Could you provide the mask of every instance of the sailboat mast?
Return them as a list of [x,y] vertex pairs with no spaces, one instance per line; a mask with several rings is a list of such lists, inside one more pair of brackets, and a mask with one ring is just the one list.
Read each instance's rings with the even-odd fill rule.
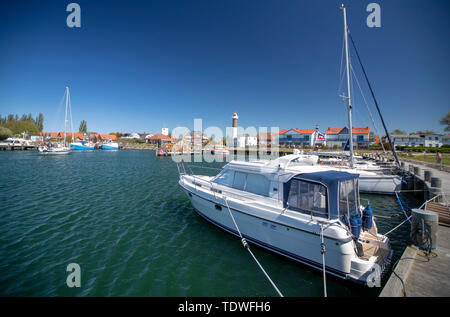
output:
[[67,118],[68,102],[69,92],[69,88],[70,87],[66,86],[66,101],[65,114],[64,131],[64,147],[66,147],[66,132]]
[[348,114],[349,136],[350,158],[350,167],[352,168],[354,167],[353,146],[353,137],[352,130],[353,132],[352,123],[352,114],[351,91],[350,81],[349,60],[348,37],[346,9],[342,3],[341,9],[343,10],[344,22],[344,29],[345,45],[346,63],[347,85],[347,92]]
[[72,141],[70,142],[74,142],[75,138],[74,137],[73,122],[72,112],[71,108],[70,93],[69,94],[69,98],[68,96],[69,100],[68,102],[69,108],[69,110],[71,122],[71,127],[72,137]]

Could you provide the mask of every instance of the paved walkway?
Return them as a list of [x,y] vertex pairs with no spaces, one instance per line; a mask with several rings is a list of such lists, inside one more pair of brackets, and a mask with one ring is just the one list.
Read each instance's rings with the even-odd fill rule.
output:
[[[424,177],[424,170],[428,170],[431,171],[431,177],[437,177],[441,179],[442,183],[442,192],[447,193],[449,197],[450,195],[450,173],[445,171],[441,171],[438,169],[430,167],[418,161],[413,163],[408,161],[403,160],[399,159],[405,163],[405,168],[408,172],[409,170],[409,165],[411,165],[416,166],[420,168],[420,172],[417,176],[421,178],[423,181]],[[430,186],[430,182],[427,182],[427,185]]]
[[438,226],[437,249],[428,257],[425,256],[423,251],[419,250],[413,246],[408,246],[405,250],[398,264],[389,279],[379,297],[402,297],[406,295],[408,297],[446,297],[450,296],[450,227]]

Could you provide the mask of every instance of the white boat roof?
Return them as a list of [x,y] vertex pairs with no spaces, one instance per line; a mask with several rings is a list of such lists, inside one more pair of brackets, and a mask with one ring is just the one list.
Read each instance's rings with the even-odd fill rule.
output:
[[375,172],[366,171],[344,167],[338,167],[322,165],[316,165],[318,157],[313,155],[298,155],[294,154],[288,155],[276,159],[270,160],[244,161],[240,161],[234,160],[223,167],[239,171],[266,174],[269,178],[278,180],[283,182],[287,181],[294,176],[303,173],[309,173],[329,171],[339,171],[368,176],[376,176]]

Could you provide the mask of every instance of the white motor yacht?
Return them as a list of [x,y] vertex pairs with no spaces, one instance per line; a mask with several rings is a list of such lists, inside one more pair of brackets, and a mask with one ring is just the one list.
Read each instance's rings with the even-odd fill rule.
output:
[[379,280],[391,261],[392,253],[388,237],[379,234],[370,207],[360,207],[358,174],[351,173],[303,163],[299,155],[289,155],[270,161],[261,160],[252,162],[230,161],[216,177],[186,174],[183,163],[178,164],[180,175],[179,184],[188,196],[197,213],[213,224],[234,235],[238,235],[233,220],[232,214],[244,238],[259,246],[322,271],[321,239],[323,238],[326,251],[325,272],[341,278],[363,283]]

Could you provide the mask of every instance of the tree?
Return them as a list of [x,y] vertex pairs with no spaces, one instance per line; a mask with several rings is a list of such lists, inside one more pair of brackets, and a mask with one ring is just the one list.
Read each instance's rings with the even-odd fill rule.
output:
[[79,132],[86,133],[87,131],[87,122],[84,120],[83,119],[80,123],[79,130]]
[[398,129],[395,130],[390,133],[392,134],[403,135],[407,134],[405,131]]
[[12,131],[9,129],[5,127],[0,126],[0,140],[2,140],[6,139],[11,136],[13,135]]
[[13,135],[19,134],[23,132],[26,132],[31,135],[39,135],[39,129],[33,122],[20,120],[21,121],[16,121],[8,122],[2,126],[12,131]]
[[420,130],[418,131],[414,134],[422,135],[426,135],[435,134],[435,132],[433,131],[428,130],[422,131]]
[[440,124],[442,125],[446,125],[445,131],[450,131],[450,111],[440,120]]
[[39,114],[35,121],[36,126],[38,127],[40,132],[42,132],[44,127],[44,117],[42,113],[39,113]]

